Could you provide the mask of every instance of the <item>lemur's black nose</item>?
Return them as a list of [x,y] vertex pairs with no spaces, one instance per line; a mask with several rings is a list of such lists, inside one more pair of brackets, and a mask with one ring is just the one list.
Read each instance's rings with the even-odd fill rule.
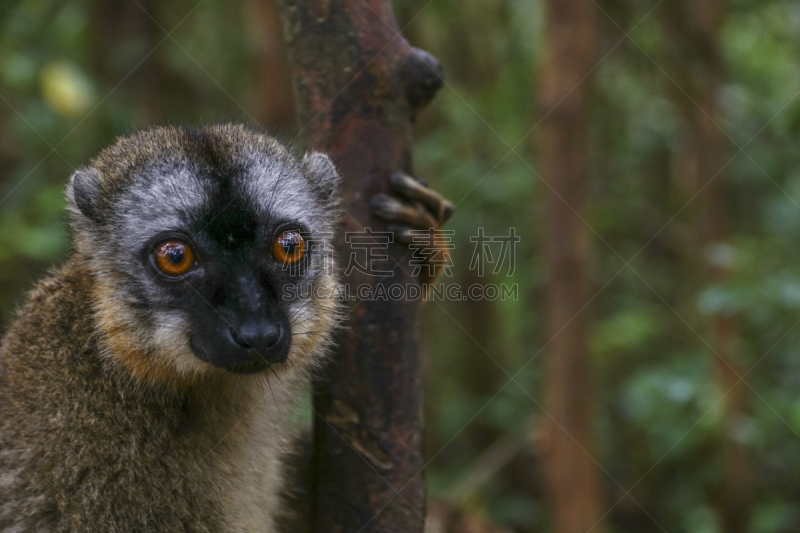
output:
[[252,321],[241,325],[239,328],[231,327],[229,331],[232,340],[238,347],[251,352],[254,358],[263,360],[268,363],[284,363],[288,356],[287,336],[281,324],[270,321]]

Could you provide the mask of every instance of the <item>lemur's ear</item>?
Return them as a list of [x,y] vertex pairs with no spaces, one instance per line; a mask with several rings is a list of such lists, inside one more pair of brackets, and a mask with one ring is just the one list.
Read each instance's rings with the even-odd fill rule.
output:
[[101,198],[101,184],[102,176],[98,170],[89,167],[85,167],[77,170],[72,176],[70,182],[70,195],[75,205],[83,215],[95,222],[99,222],[98,204]]
[[305,172],[321,193],[325,197],[334,195],[338,193],[340,178],[331,160],[327,155],[317,152],[305,153],[302,163]]

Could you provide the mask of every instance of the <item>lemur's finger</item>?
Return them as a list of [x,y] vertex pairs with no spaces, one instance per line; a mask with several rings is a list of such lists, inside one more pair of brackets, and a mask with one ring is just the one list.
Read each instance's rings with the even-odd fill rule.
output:
[[371,205],[372,210],[375,215],[388,222],[397,222],[406,224],[418,229],[429,229],[437,227],[437,221],[430,214],[420,207],[417,207],[404,203],[397,199],[384,194],[378,194],[372,198]]
[[438,226],[451,216],[453,209],[453,204],[436,192],[428,187],[424,180],[417,180],[409,176],[398,173],[393,175],[390,181],[390,186],[391,190],[414,200],[418,200],[423,203],[436,219]]
[[[400,223],[389,223],[386,228],[395,235],[395,241],[415,248],[420,256],[416,258],[428,266],[419,270],[420,280],[423,285],[428,285],[435,280],[449,261],[449,253],[445,242],[437,238],[434,230],[427,236],[421,233],[419,229]],[[441,254],[445,254],[443,259]]]
[[409,245],[414,243],[414,231],[419,231],[415,228],[401,223],[389,223],[387,226],[387,230],[393,233],[395,237],[395,241],[398,242]]

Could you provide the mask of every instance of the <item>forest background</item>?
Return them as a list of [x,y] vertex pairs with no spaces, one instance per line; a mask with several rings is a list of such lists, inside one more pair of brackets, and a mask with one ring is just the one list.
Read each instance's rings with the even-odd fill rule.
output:
[[[564,14],[541,0],[395,0],[394,9],[408,41],[435,54],[444,67],[446,84],[417,123],[416,172],[454,202],[452,273],[443,283],[517,285],[518,299],[440,302],[423,310],[427,476],[431,531],[466,530],[483,522],[517,532],[788,532],[800,527],[800,237],[800,3],[775,0],[564,0]],[[0,324],[7,324],[29,285],[68,254],[63,191],[69,175],[118,135],[152,124],[238,122],[262,125],[298,147],[310,117],[296,117],[277,7],[271,0],[127,1],[28,0],[0,4]],[[489,236],[519,235],[512,268],[472,269],[479,227]],[[566,515],[583,515],[592,528],[575,529]],[[571,313],[558,302],[577,301]]]

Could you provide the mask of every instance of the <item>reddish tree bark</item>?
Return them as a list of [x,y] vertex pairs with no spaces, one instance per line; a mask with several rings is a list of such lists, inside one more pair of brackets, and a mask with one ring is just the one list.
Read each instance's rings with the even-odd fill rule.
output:
[[581,533],[602,531],[600,486],[597,467],[593,460],[591,363],[587,342],[588,314],[583,308],[590,299],[587,267],[589,259],[589,230],[575,213],[584,214],[591,167],[587,117],[591,80],[583,80],[596,61],[595,24],[596,6],[584,0],[548,0],[547,44],[548,48],[542,79],[542,107],[544,112],[552,111],[544,121],[540,147],[543,176],[552,188],[547,190],[548,229],[546,250],[549,273],[546,295],[547,332],[550,343],[546,373],[547,408],[554,420],[549,421],[544,455],[546,479],[552,501],[551,508],[556,533]]
[[288,132],[296,121],[296,114],[292,84],[286,48],[283,40],[281,20],[277,0],[253,0],[252,11],[258,21],[258,26],[261,30],[258,42],[258,85],[260,93],[257,115],[259,122],[267,126],[270,131]]
[[[424,523],[425,495],[422,475],[422,400],[421,363],[418,351],[418,303],[407,301],[359,301],[351,311],[348,327],[340,336],[338,346],[322,380],[315,383],[315,406],[313,477],[313,530],[333,532],[422,532]],[[431,99],[441,83],[438,63],[428,54],[410,46],[399,33],[389,0],[280,0],[297,99],[299,123],[311,149],[329,153],[344,179],[344,231],[383,230],[385,226],[370,214],[369,201],[376,193],[387,192],[390,175],[399,170],[411,174],[412,126],[416,112]],[[413,283],[407,263],[408,248],[392,243],[389,260],[375,267],[394,272],[390,277],[371,277],[354,270],[346,280],[353,288],[363,283],[374,286]],[[340,234],[339,257],[343,267],[351,255]]]

